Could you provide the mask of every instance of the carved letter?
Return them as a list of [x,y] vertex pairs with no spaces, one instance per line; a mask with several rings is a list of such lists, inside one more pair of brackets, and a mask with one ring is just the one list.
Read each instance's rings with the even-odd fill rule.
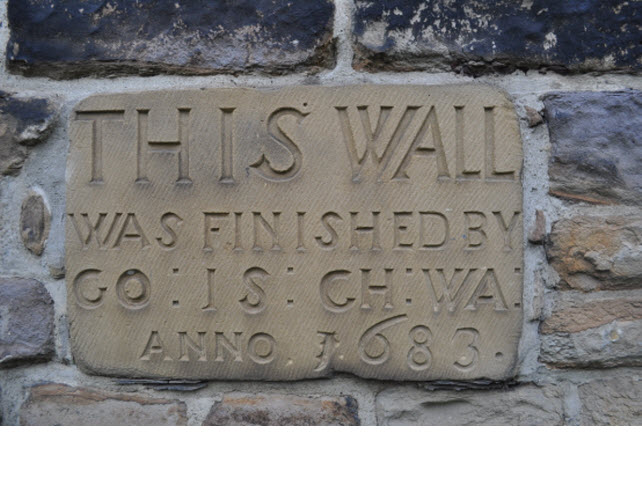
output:
[[344,312],[350,309],[355,300],[354,297],[346,297],[345,301],[339,302],[333,299],[330,295],[329,290],[332,283],[337,280],[345,280],[352,273],[347,270],[335,270],[337,271],[332,271],[323,276],[320,283],[320,296],[323,306],[329,311],[337,313]]
[[204,216],[204,243],[203,250],[210,253],[214,249],[210,241],[210,232],[219,233],[220,229],[220,225],[213,225],[213,220],[224,218],[230,214],[227,212],[203,212]]
[[106,213],[99,213],[96,222],[92,224],[87,213],[80,213],[87,228],[87,234],[83,235],[74,214],[68,214],[72,224],[83,246],[83,250],[87,248],[94,237],[99,248],[103,249],[103,247],[107,242],[120,218],[123,213],[116,213],[106,234],[102,240],[100,233],[102,229],[103,223],[108,214]]
[[484,107],[485,139],[485,168],[486,178],[497,178],[501,179],[506,178],[510,180],[514,180],[515,169],[502,171],[497,170],[496,161],[495,136],[495,121],[494,106]]
[[168,222],[170,220],[174,220],[178,228],[182,223],[182,218],[176,214],[171,212],[166,212],[168,213],[163,214],[160,220],[161,227],[170,237],[169,241],[165,241],[162,237],[155,237],[160,247],[169,250],[175,248],[176,244],[178,238],[175,230],[170,225]]
[[259,244],[259,225],[261,225],[265,231],[269,234],[272,240],[271,250],[276,251],[281,251],[278,238],[279,228],[279,219],[281,212],[272,212],[273,220],[273,225],[270,225],[260,212],[253,212],[253,234],[254,236],[253,251],[263,251],[263,248]]
[[88,111],[76,113],[76,120],[82,120],[91,121],[92,131],[92,138],[91,142],[92,154],[92,166],[90,183],[95,184],[103,184],[103,122],[108,121],[123,121],[124,115],[124,110],[115,110],[113,111]]
[[272,336],[266,333],[257,333],[251,337],[248,343],[247,352],[251,360],[258,364],[268,364],[274,360],[276,347],[276,341]]
[[243,277],[243,281],[249,291],[239,302],[244,310],[248,313],[253,314],[261,313],[266,307],[266,292],[256,283],[255,279],[263,280],[269,276],[269,273],[260,267],[253,267],[245,271]]
[[219,179],[220,183],[234,183],[233,168],[233,116],[234,108],[221,108],[221,128],[220,132],[221,152],[221,173]]
[[207,292],[208,302],[206,306],[202,307],[202,310],[205,311],[216,312],[217,310],[214,304],[214,281],[215,269],[207,268]]
[[135,269],[130,269],[123,273],[118,279],[116,286],[116,291],[119,301],[123,307],[130,309],[138,309],[146,307],[150,301],[151,293],[151,285],[148,277],[142,271]]
[[383,309],[389,310],[394,308],[393,301],[393,290],[392,277],[393,269],[387,268],[384,271],[384,285],[370,285],[370,269],[361,269],[362,276],[361,289],[361,304],[360,308],[364,310],[368,310],[372,308],[370,304],[372,300],[370,295],[383,295],[385,300]]
[[339,237],[334,227],[330,224],[330,220],[334,220],[343,221],[342,217],[338,214],[334,212],[326,212],[321,218],[321,222],[322,224],[330,235],[330,239],[324,241],[323,236],[316,236],[315,238],[320,247],[325,250],[334,250],[337,246]]
[[471,273],[477,269],[469,269],[462,280],[463,270],[465,269],[455,268],[449,281],[447,281],[444,273],[444,269],[436,269],[437,277],[441,286],[441,295],[438,296],[437,290],[435,287],[436,283],[432,277],[429,269],[423,270],[430,292],[433,305],[433,310],[435,314],[439,313],[443,304],[446,304],[449,312],[454,312],[461,298],[461,294],[468,282]]
[[407,234],[408,229],[409,225],[404,223],[404,218],[412,217],[412,212],[393,212],[394,228],[394,234],[393,249],[398,250],[408,250],[412,248],[414,243],[413,241],[409,241],[403,242],[401,238],[403,234]]
[[137,159],[137,176],[136,183],[150,183],[147,174],[147,169],[148,157],[155,153],[176,155],[178,159],[178,173],[176,184],[182,184],[191,185],[192,181],[189,175],[189,121],[190,109],[178,108],[178,128],[177,140],[165,140],[161,141],[149,140],[148,126],[149,122],[149,110],[138,110],[138,136]]
[[330,364],[334,353],[339,344],[339,342],[336,337],[336,332],[326,332],[318,331],[317,334],[321,336],[321,353],[315,358],[319,359],[319,362],[313,371],[324,371]]
[[[420,218],[420,249],[438,249],[443,247],[449,239],[449,223],[447,217],[441,213],[437,212],[419,212]],[[429,217],[434,217],[443,222],[443,235],[440,241],[433,241],[432,243],[428,243],[429,241],[425,239],[425,235],[427,235],[427,223]]]
[[[468,245],[464,248],[467,250],[475,250],[484,248],[484,244],[487,237],[484,227],[486,226],[486,217],[484,213],[475,211],[467,211],[464,212],[467,228],[467,233],[466,237],[468,241]],[[478,225],[472,225],[474,216],[478,219]],[[473,240],[473,234],[477,234],[477,238]]]
[[146,361],[150,360],[152,355],[158,355],[162,356],[164,361],[172,361],[172,359],[169,355],[165,353],[165,348],[162,342],[158,331],[152,331],[141,356],[140,360]]
[[224,347],[232,356],[235,362],[242,362],[242,359],[240,347],[240,343],[242,332],[234,332],[234,343],[230,342],[225,336],[223,332],[215,332],[215,362],[220,362],[224,361],[224,358],[221,347]]
[[198,338],[198,343],[194,342],[195,341],[188,336],[187,332],[178,332],[179,338],[179,361],[189,361],[188,348],[197,353],[198,357],[198,361],[205,362],[206,360],[206,352],[204,344],[204,338],[207,332],[197,332]]
[[[141,244],[141,248],[147,248],[150,244],[145,235],[134,213],[128,213],[124,221],[120,231],[112,248],[118,248],[123,240],[139,240]],[[130,225],[134,228],[132,232],[127,232]]]
[[273,112],[268,119],[268,130],[270,137],[280,145],[287,149],[292,157],[292,160],[289,166],[283,169],[275,168],[272,162],[267,158],[265,154],[262,154],[259,160],[250,166],[263,178],[272,181],[288,181],[295,177],[300,171],[303,159],[302,153],[297,145],[282,129],[278,124],[279,120],[284,116],[289,115],[295,116],[299,124],[309,113],[303,113],[293,108],[282,108]]
[[465,309],[474,311],[478,309],[479,304],[494,304],[494,311],[507,311],[507,305],[504,296],[497,278],[492,268],[488,268],[484,274],[470,298],[465,308]]
[[86,287],[86,283],[93,280],[97,281],[99,274],[103,271],[96,269],[87,269],[78,273],[73,282],[73,289],[78,305],[85,309],[93,309],[102,305],[103,295],[107,288],[98,286],[94,283],[94,296],[85,291]]
[[466,164],[467,157],[471,155],[466,155],[465,140],[464,106],[454,106],[455,110],[455,134],[456,156],[456,176],[458,179],[479,178],[481,170],[479,169],[473,170],[467,169]]
[[359,243],[359,236],[368,233],[372,232],[372,241],[370,250],[373,251],[382,250],[379,241],[379,225],[378,218],[380,212],[376,211],[372,213],[372,226],[361,226],[357,225],[357,220],[358,212],[350,212],[351,228],[351,241],[350,250],[356,251],[360,250]]
[[[425,118],[412,144],[394,174],[392,179],[409,179],[406,171],[412,160],[416,157],[430,158],[434,157],[436,161],[437,165],[438,178],[450,178],[450,174],[448,168],[440,131],[434,106],[432,106]],[[432,134],[432,147],[424,147],[424,138],[429,129]]]
[[503,252],[512,252],[512,247],[511,238],[513,230],[517,223],[520,212],[514,212],[508,226],[506,224],[503,217],[501,211],[496,211],[498,212],[493,212],[502,231],[504,237],[504,241]]
[[377,150],[380,150],[379,144],[382,138],[382,133],[389,118],[393,107],[381,105],[376,127],[373,133],[368,112],[368,106],[358,106],[357,109],[365,137],[366,148],[363,155],[359,158],[355,139],[354,130],[351,125],[346,107],[336,107],[344,140],[352,168],[352,181],[358,183],[362,180],[361,175],[367,157],[370,157],[378,170],[377,181],[379,182],[383,173],[387,167],[400,142],[420,106],[407,106],[394,132],[389,140],[385,145],[385,150],[381,156],[377,156]]

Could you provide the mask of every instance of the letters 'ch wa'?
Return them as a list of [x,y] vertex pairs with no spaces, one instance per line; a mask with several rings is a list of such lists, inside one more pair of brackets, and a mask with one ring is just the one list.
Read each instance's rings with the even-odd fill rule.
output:
[[104,375],[188,379],[249,379],[288,380],[326,376],[339,371],[370,378],[406,380],[505,378],[512,374],[522,323],[523,236],[520,134],[513,106],[501,92],[479,85],[449,87],[398,86],[302,87],[269,92],[243,89],[159,92],[92,97],[78,104],[72,116],[67,178],[66,255],[68,301],[74,358],[86,370]]

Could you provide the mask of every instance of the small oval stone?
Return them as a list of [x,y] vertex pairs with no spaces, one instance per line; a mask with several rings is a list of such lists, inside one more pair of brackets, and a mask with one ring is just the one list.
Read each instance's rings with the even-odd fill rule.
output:
[[20,223],[21,235],[25,247],[35,255],[42,255],[48,235],[50,226],[50,212],[41,195],[32,191],[22,204]]

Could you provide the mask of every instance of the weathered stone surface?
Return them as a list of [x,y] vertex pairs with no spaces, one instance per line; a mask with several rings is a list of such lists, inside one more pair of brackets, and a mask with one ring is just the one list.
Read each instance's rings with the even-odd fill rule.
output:
[[250,394],[237,393],[225,395],[222,401],[214,405],[202,425],[229,426],[256,425],[265,426],[350,426],[359,425],[358,406],[356,400],[349,396],[335,397],[323,397],[311,398],[292,395],[268,394]]
[[497,0],[493,1],[445,0],[416,2],[405,0],[369,0],[357,2],[354,17],[355,55],[354,64],[356,68],[371,70],[385,69],[402,70],[453,70],[471,74],[485,73],[490,71],[509,72],[519,69],[540,68],[561,72],[574,71],[606,71],[610,70],[639,71],[641,67],[642,47],[639,42],[639,25],[642,21],[642,8],[639,3],[622,0],[607,2],[596,0],[539,0],[531,1]]
[[524,107],[529,128],[530,127],[533,128],[543,123],[544,120],[541,114],[536,110],[528,106]]
[[43,285],[36,280],[15,278],[0,278],[0,366],[10,366],[23,361],[32,361],[49,359],[54,352],[53,335],[54,308],[52,299]]
[[578,386],[578,394],[581,402],[580,421],[581,425],[642,425],[642,379],[637,375],[610,378],[606,380],[595,380]]
[[66,426],[124,426],[187,425],[186,405],[180,401],[129,394],[123,394],[52,383],[32,387],[27,400],[20,410],[20,425],[39,426],[61,425]]
[[207,2],[179,2],[171,0],[88,2],[84,0],[9,0],[8,13],[11,35],[7,48],[8,65],[11,71],[28,75],[44,75],[56,78],[73,78],[89,75],[180,73],[185,74],[232,73],[255,70],[277,73],[310,67],[330,67],[333,62],[332,30],[334,7],[332,1],[292,2],[281,0],[211,0]]
[[543,244],[546,238],[546,218],[544,212],[541,210],[537,209],[535,213],[535,222],[528,235],[528,239],[530,243],[537,244]]
[[607,324],[573,333],[563,332],[555,332],[541,336],[540,351],[540,361],[556,367],[572,368],[585,367],[599,367],[638,366],[642,365],[642,321],[613,321]]
[[512,375],[522,324],[522,155],[518,122],[512,105],[500,91],[480,85],[442,87],[370,85],[338,88],[301,87],[272,91],[233,89],[153,92],[91,97],[77,105],[70,128],[71,146],[67,164],[66,275],[72,344],[75,360],[86,371],[108,375],[185,379],[211,378],[288,380],[328,376],[337,370],[371,378],[415,380],[490,378],[496,381]]
[[562,425],[564,421],[561,395],[553,387],[538,387],[531,384],[507,390],[454,392],[450,391],[438,391],[428,392],[409,387],[397,387],[384,390],[376,396],[376,412],[379,425],[492,425]]
[[25,247],[35,255],[42,255],[49,232],[51,216],[48,208],[42,196],[32,191],[23,202],[21,210],[20,227],[22,240]]
[[544,334],[559,332],[575,333],[608,324],[615,321],[622,322],[642,320],[642,298],[620,298],[616,299],[589,301],[578,301],[577,304],[556,310],[540,324],[540,331]]
[[600,204],[617,204],[642,205],[642,143],[640,135],[642,128],[642,92],[635,90],[614,92],[577,92],[555,93],[544,98],[547,120],[552,147],[549,171],[551,194],[565,199]]
[[638,215],[605,216],[578,216],[554,222],[547,243],[547,254],[549,261],[560,276],[560,287],[578,289],[586,291],[598,290],[642,288],[642,216]]
[[32,97],[20,97],[0,90],[0,175],[17,175],[20,171],[28,154],[29,146],[37,144],[47,138],[53,127],[57,118],[57,108],[49,99]]

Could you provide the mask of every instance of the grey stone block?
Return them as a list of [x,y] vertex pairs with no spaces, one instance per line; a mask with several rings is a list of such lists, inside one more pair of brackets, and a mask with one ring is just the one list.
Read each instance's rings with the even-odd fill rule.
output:
[[56,105],[48,99],[33,97],[22,97],[6,92],[0,91],[0,175],[18,175],[28,155],[30,146],[38,144],[47,138],[54,127],[58,114]]
[[549,169],[550,189],[552,194],[571,201],[582,201],[598,204],[619,204],[642,205],[642,142],[640,134],[642,130],[642,92],[635,90],[614,92],[579,92],[555,93],[544,98],[546,115],[552,147]]
[[586,383],[578,387],[578,394],[581,402],[580,421],[581,425],[642,425],[642,379],[637,375],[615,377],[605,380],[597,380]]
[[53,301],[44,286],[38,281],[31,279],[9,278],[0,278],[0,367],[12,366],[18,363],[47,360],[51,357],[54,351],[53,331],[54,327],[54,310]]
[[561,394],[552,387],[539,387],[532,385],[524,385],[513,389],[488,391],[424,391],[409,387],[397,387],[384,390],[376,396],[376,408],[377,418],[380,425],[548,425],[562,425],[564,421]]

